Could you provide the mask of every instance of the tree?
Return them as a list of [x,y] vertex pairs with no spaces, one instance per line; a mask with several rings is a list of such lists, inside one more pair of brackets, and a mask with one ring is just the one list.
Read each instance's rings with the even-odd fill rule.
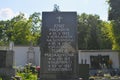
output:
[[30,14],[29,21],[31,24],[31,30],[32,36],[33,36],[31,40],[34,45],[38,45],[40,42],[39,43],[40,39],[39,41],[41,30],[41,24],[40,13],[37,12],[33,13],[31,16]]
[[113,43],[113,47],[111,47],[115,50],[120,50],[120,0],[108,0],[109,8],[109,20],[111,21],[112,27],[111,29],[112,35],[111,39]]
[[40,16],[39,18],[40,13],[36,13],[36,12],[32,14],[29,18],[30,19],[26,19],[24,13],[21,13],[10,20],[4,21],[0,21],[0,44],[4,44],[8,43],[7,44],[11,41],[13,41],[15,45],[27,45],[31,44],[32,41],[33,45],[38,45],[40,36],[40,31],[41,23]]
[[112,49],[112,39],[114,39],[113,36],[112,30],[111,32],[112,28],[111,30],[112,27],[112,26],[111,22],[103,21],[102,20],[101,27],[101,42],[102,40],[101,47],[103,49]]
[[[89,49],[87,50],[95,49],[93,50],[100,49],[107,49],[112,47],[107,47],[111,45],[111,41],[110,43],[109,39],[106,39],[109,37],[105,37],[105,34],[102,34],[102,27],[105,26],[101,23],[104,22],[98,18],[100,17],[97,15],[92,15],[90,14],[88,15],[84,13],[79,16],[78,17],[78,45],[79,49]],[[108,45],[106,42],[107,40],[109,43]],[[107,44],[104,44],[105,43]]]
[[30,21],[32,26],[31,30],[32,34],[39,33],[40,33],[41,24],[40,13],[35,12],[35,14],[34,12],[31,16],[30,14],[29,21]]
[[107,1],[109,5],[109,20],[120,20],[120,0],[107,0]]
[[26,45],[30,44],[30,40],[31,34],[30,30],[31,26],[27,19],[25,17],[23,13],[20,13],[20,14],[12,19],[11,18],[10,24],[6,32],[6,34],[8,38],[9,41],[13,41],[16,45]]
[[4,45],[8,44],[8,38],[6,34],[6,32],[10,23],[10,21],[8,20],[6,21],[0,21],[0,45]]
[[111,31],[112,33],[112,37],[111,38],[113,43],[112,48],[114,50],[120,50],[120,25],[119,21],[111,21],[112,25]]

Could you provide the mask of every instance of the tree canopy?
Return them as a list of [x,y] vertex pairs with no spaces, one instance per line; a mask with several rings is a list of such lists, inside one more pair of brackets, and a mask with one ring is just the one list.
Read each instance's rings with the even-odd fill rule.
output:
[[[120,49],[119,47],[120,45],[120,41],[119,33],[120,35],[119,23],[119,19],[115,20],[107,21],[100,20],[99,15],[97,15],[82,13],[84,14],[78,15],[77,19],[78,21],[78,48],[82,50],[90,50],[107,49]],[[39,45],[40,43],[40,39],[39,41],[41,34],[41,24],[40,13],[36,12],[32,14],[31,14],[28,19],[26,18],[25,17],[24,13],[21,13],[10,20],[3,21],[2,19],[0,22],[0,45],[5,45],[9,43],[11,41],[13,41],[15,45],[30,45],[32,41],[33,46],[34,45]]]
[[116,50],[120,50],[120,0],[108,0],[109,8],[109,14],[108,12],[109,16],[109,19],[111,23],[111,33],[110,31],[111,35],[110,34],[111,38],[110,36],[111,39],[113,44],[112,46],[112,49]]
[[120,20],[120,0],[108,0],[109,8],[109,14],[108,12],[109,16],[109,20]]
[[109,23],[106,22],[101,20],[100,19],[98,15],[94,15],[88,14],[82,13],[84,14],[78,15],[78,45],[79,49],[85,49],[89,50],[93,49],[97,50],[95,49],[111,49],[111,42],[109,38],[106,34],[108,32],[106,32],[107,30],[105,29],[106,25],[109,26]]
[[38,41],[40,36],[40,25],[41,27],[40,22],[41,22],[40,18],[40,14],[35,12],[35,13],[32,14],[29,18],[30,19],[26,19],[24,13],[21,13],[10,20],[4,21],[0,21],[0,36],[1,34],[0,39],[0,44],[10,43],[8,42],[12,41],[14,42],[14,44],[19,45],[29,45],[32,41],[33,45],[38,45]]

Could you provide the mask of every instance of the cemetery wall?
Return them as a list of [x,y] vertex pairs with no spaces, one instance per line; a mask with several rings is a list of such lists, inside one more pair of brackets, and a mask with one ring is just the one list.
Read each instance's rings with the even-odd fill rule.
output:
[[[99,56],[97,55],[105,56],[109,56],[109,59],[113,60],[112,61],[112,67],[115,68],[119,68],[119,51],[107,50],[79,50],[79,64],[81,64],[83,62],[84,64],[86,59],[86,64],[89,64],[91,67],[90,63],[91,64],[90,60],[90,56]],[[82,60],[83,60],[84,61],[82,61]]]
[[[78,56],[78,60],[79,64],[83,63],[81,61],[83,58],[83,62],[84,64],[86,59],[86,64],[90,64],[88,65],[92,64],[90,62],[90,56],[94,56],[92,55],[96,56],[101,55],[105,56],[103,55],[109,55],[110,59],[112,59],[113,64],[113,68],[119,68],[120,61],[119,58],[119,52],[118,51],[106,50],[79,50],[78,53],[79,53]],[[24,66],[26,64],[27,60],[27,53],[29,46],[14,46],[13,51],[14,49],[15,55],[15,65],[17,66],[21,65]],[[36,65],[39,65],[40,64],[39,59],[40,61],[39,55],[40,57],[40,48],[36,46],[35,48],[34,46],[35,56],[35,61]]]
[[[15,65],[17,66],[21,66],[19,65],[24,66],[27,62],[27,54],[29,46],[14,46],[13,51],[14,49],[15,55]],[[40,51],[39,47],[32,47],[34,48],[35,56],[35,64],[38,65],[39,65],[39,62],[40,58],[39,60]]]

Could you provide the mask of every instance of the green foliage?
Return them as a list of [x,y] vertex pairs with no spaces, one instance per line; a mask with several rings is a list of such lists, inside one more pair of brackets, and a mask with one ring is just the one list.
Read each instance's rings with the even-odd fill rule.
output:
[[6,32],[8,28],[9,22],[11,21],[8,20],[6,21],[0,21],[0,45],[6,45],[7,43],[8,38],[6,34]]
[[[84,13],[79,16],[78,17],[78,33],[79,31],[78,38],[78,45],[79,49],[85,49],[89,50],[93,49],[97,50],[95,49],[111,49],[111,44],[109,39],[107,39],[109,38],[104,35],[102,31],[103,31],[102,29],[104,26],[104,24],[101,24],[105,21],[100,20],[98,15],[95,15],[87,14]],[[107,43],[108,42],[110,43]]]
[[26,73],[17,73],[17,77],[18,76],[22,77],[22,80],[37,80],[37,75],[35,74],[33,74],[30,72]]
[[111,20],[112,28],[111,26],[111,30],[110,34],[111,32],[111,37],[110,37],[112,41],[113,45],[112,44],[112,49],[116,50],[120,50],[120,0],[108,0],[109,8],[109,20]]
[[31,29],[32,37],[33,35],[31,42],[32,40],[33,44],[39,44],[39,41],[41,29],[41,24],[40,13],[35,12],[35,14],[34,12],[31,16],[30,14],[29,21],[31,25]]
[[112,33],[113,37],[112,35],[113,46],[113,48],[112,46],[113,50],[120,50],[120,23],[117,21],[112,21],[112,28],[111,29]]
[[33,45],[38,45],[40,36],[40,25],[41,21],[39,17],[39,13],[35,13],[31,15],[29,19],[26,19],[23,13],[20,13],[20,14],[10,20],[6,21],[0,21],[0,45],[6,44],[7,43],[8,45],[9,41],[13,41],[15,45],[29,45],[32,41]]
[[[118,35],[120,31],[118,23],[113,21],[114,22],[107,22],[100,20],[98,15],[87,14],[83,13],[84,14],[78,15],[78,45],[79,49],[89,49],[87,50],[96,49],[111,49],[111,47],[112,45],[114,50],[115,49],[119,46],[119,35]],[[26,19],[23,13],[21,13],[17,16],[13,18],[10,20],[4,21],[0,21],[0,45],[8,45],[9,41],[13,41],[15,45],[29,45],[31,42],[33,45],[37,45],[40,44],[39,37],[40,39],[41,33],[40,35],[41,29],[41,24],[40,13],[39,13],[36,12],[31,15],[30,15],[29,19]]]
[[19,76],[23,79],[21,80],[37,80],[37,74],[36,67],[31,65],[32,64],[26,64],[28,65],[24,66],[24,70],[22,72],[19,68],[17,71],[17,76]]
[[41,14],[36,12],[34,13],[31,15],[30,14],[29,21],[30,21],[32,26],[31,30],[32,34],[39,33],[40,33],[41,23],[40,16],[39,18],[40,15]]
[[108,0],[109,8],[109,20],[120,20],[120,0]]
[[110,22],[108,22],[102,21],[101,26],[101,38],[102,42],[101,47],[103,49],[112,49],[112,43],[113,35],[111,30],[112,26]]
[[30,41],[29,38],[31,36],[30,29],[31,27],[28,22],[27,19],[25,19],[23,14],[22,13],[12,19],[10,23],[12,24],[10,25],[8,30],[6,32],[7,37],[8,35],[8,40],[12,41],[17,45],[21,45],[19,44],[24,45],[28,45]]

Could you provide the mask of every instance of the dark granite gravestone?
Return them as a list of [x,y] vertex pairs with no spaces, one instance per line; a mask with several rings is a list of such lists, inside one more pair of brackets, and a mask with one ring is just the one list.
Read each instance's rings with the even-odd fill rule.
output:
[[89,64],[79,64],[78,70],[78,74],[79,78],[83,78],[83,80],[89,80]]
[[14,52],[9,50],[0,50],[0,77],[2,77],[2,80],[11,80],[9,79],[13,76],[15,76],[15,69],[13,68],[14,64]]
[[42,15],[42,32],[41,43],[40,50],[41,48],[41,53],[40,76],[40,80],[74,80],[78,79],[77,74],[77,67],[78,63],[77,56],[78,55],[77,52],[77,16],[76,12],[43,12]]

